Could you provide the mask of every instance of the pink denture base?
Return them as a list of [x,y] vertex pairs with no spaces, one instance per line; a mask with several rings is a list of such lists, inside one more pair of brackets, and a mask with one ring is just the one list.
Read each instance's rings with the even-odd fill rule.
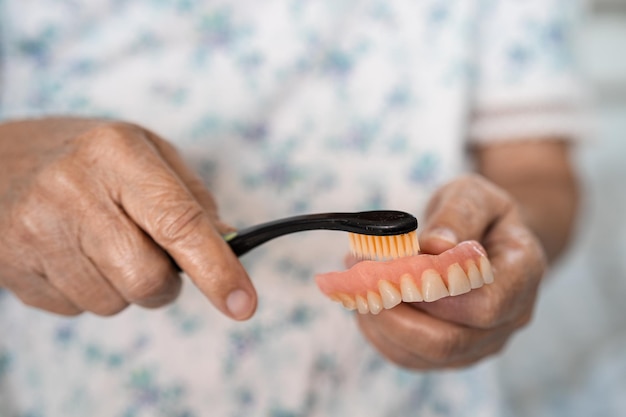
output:
[[484,248],[477,241],[467,241],[459,244],[455,247],[438,255],[421,254],[387,261],[362,261],[345,271],[320,274],[315,277],[317,285],[323,293],[332,298],[339,293],[354,296],[360,295],[366,297],[369,292],[378,292],[380,280],[385,280],[399,288],[401,278],[408,275],[412,277],[418,287],[421,287],[422,274],[426,271],[433,270],[439,273],[444,280],[444,284],[448,285],[449,268],[457,264],[465,271],[474,265],[479,268],[484,264],[488,265],[487,254]]

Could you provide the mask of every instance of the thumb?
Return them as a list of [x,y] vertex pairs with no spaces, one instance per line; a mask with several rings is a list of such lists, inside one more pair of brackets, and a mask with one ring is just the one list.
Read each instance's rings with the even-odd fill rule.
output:
[[436,220],[427,221],[427,224],[421,233],[419,239],[421,252],[431,254],[437,255],[456,246],[460,241],[454,229],[447,225],[443,224],[438,219]]
[[513,203],[510,197],[504,191],[478,175],[468,175],[459,178],[443,186],[432,198],[427,210],[426,223],[420,235],[420,245],[423,252],[431,254],[439,254],[466,240],[473,240],[482,241],[488,231],[500,221],[513,207]]

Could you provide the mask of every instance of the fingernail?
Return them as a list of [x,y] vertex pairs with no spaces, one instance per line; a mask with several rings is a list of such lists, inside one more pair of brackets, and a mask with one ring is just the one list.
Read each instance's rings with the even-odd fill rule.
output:
[[231,292],[228,296],[226,302],[226,306],[232,316],[238,319],[242,319],[247,317],[251,309],[252,300],[249,294],[243,290],[238,289]]
[[427,239],[437,239],[454,245],[458,244],[458,239],[455,233],[451,229],[443,227],[438,227],[425,232]]

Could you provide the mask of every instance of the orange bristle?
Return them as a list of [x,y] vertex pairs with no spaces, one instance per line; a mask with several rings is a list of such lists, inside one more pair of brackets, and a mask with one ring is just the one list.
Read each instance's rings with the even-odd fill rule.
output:
[[417,231],[413,231],[404,235],[378,236],[364,235],[353,233],[349,233],[350,246],[353,256],[360,260],[374,260],[381,261],[419,254],[420,249],[417,237]]

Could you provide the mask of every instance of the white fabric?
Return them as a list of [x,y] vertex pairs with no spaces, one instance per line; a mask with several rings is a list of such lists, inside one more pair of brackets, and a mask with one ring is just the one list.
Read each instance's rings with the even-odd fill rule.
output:
[[[420,214],[433,189],[465,169],[465,147],[470,133],[477,140],[503,136],[521,126],[474,118],[498,106],[514,112],[521,100],[517,94],[510,106],[499,97],[509,97],[505,92],[532,89],[532,106],[561,101],[562,90],[533,89],[572,76],[571,61],[553,69],[547,56],[568,46],[565,40],[548,52],[533,38],[545,28],[568,29],[558,9],[571,2],[552,0],[518,2],[513,0],[341,1],[239,1],[145,0],[141,1],[3,0],[1,10],[3,67],[0,114],[4,119],[57,114],[108,117],[138,122],[174,142],[216,195],[224,219],[238,227],[304,212],[394,208]],[[222,317],[189,282],[175,305],[155,312],[132,308],[111,319],[84,316],[67,320],[29,309],[5,292],[0,301],[0,414],[50,416],[393,416],[501,416],[503,412],[495,372],[490,362],[461,372],[408,373],[386,362],[362,339],[352,317],[318,293],[311,279],[313,273],[341,268],[346,241],[334,233],[314,232],[275,240],[242,259],[260,292],[259,313],[248,323],[233,323]],[[569,124],[542,114],[532,134],[569,134]],[[521,43],[533,51],[525,65],[518,65],[507,51]],[[571,117],[565,106],[558,117]],[[493,28],[491,23],[502,20],[507,24]]]

